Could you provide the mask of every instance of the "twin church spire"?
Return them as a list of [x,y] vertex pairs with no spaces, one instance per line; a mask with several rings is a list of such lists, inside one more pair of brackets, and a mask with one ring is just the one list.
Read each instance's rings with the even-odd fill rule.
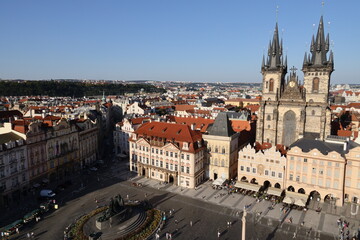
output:
[[280,68],[285,70],[286,72],[287,66],[287,61],[286,57],[284,62],[283,49],[283,45],[282,40],[280,41],[279,37],[278,28],[278,24],[276,23],[275,29],[274,31],[273,40],[269,42],[268,52],[267,56],[266,61],[264,55],[263,58],[262,67],[262,71],[267,70],[276,70]]
[[[316,37],[313,35],[310,47],[310,54],[305,53],[303,64],[303,68],[312,67],[328,67],[333,70],[334,61],[333,57],[333,53],[330,49],[330,46],[329,34],[325,37],[323,20],[323,16],[321,16],[320,21],[317,32]],[[261,71],[268,70],[279,70],[281,69],[287,72],[287,56],[284,61],[283,50],[283,45],[282,40],[279,39],[278,27],[278,23],[276,23],[272,41],[270,40],[269,44],[267,57],[263,56]],[[330,50],[329,59],[327,56],[328,51]]]
[[326,39],[325,36],[324,31],[323,16],[321,16],[316,38],[316,40],[313,34],[310,49],[310,54],[305,53],[303,65],[303,68],[312,67],[329,67],[333,69],[334,60],[333,59],[333,55],[332,51],[330,51],[330,55],[328,60],[327,55],[327,54],[330,49],[330,44],[329,35],[328,33]]

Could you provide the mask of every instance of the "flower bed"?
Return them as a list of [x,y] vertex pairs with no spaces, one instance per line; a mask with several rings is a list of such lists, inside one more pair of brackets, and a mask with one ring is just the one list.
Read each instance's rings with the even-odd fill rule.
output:
[[77,240],[88,240],[88,237],[84,234],[83,229],[83,228],[85,224],[89,219],[95,215],[108,209],[108,206],[103,206],[105,207],[101,207],[94,210],[88,214],[81,217],[75,222],[71,229],[69,233],[69,236],[73,236],[74,238],[72,239]]

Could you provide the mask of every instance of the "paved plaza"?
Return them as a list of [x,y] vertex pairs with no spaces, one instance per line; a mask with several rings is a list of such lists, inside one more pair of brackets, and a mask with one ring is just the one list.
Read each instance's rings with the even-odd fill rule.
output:
[[[218,230],[220,234],[220,239],[240,239],[242,230],[241,222],[242,212],[246,205],[248,210],[246,229],[247,239],[282,239],[338,239],[339,228],[337,226],[337,220],[340,216],[350,222],[351,235],[358,230],[360,218],[359,214],[351,215],[351,209],[347,207],[334,209],[329,208],[325,205],[321,205],[324,210],[318,213],[310,208],[307,212],[295,210],[291,210],[284,214],[281,210],[282,204],[275,205],[274,209],[270,210],[271,202],[267,201],[256,202],[255,198],[238,194],[229,194],[224,190],[214,190],[209,181],[203,184],[195,190],[183,188],[169,184],[165,185],[153,180],[138,176],[128,172],[126,163],[117,163],[109,167],[102,169],[96,175],[85,178],[81,176],[73,176],[74,188],[69,192],[60,193],[57,197],[60,205],[59,209],[47,215],[39,222],[30,224],[21,229],[20,234],[13,236],[12,239],[26,239],[27,232],[34,232],[36,239],[63,239],[63,230],[77,218],[97,207],[96,199],[100,201],[99,205],[106,205],[112,197],[120,193],[124,198],[128,195],[130,200],[149,200],[155,207],[167,212],[168,216],[164,227],[160,233],[160,239],[165,239],[166,233],[171,233],[174,239],[218,239]],[[142,187],[134,187],[133,182],[142,183]],[[286,222],[288,218],[292,218],[292,223]],[[174,213],[170,216],[169,211],[173,209]],[[226,222],[232,222],[229,227]]]

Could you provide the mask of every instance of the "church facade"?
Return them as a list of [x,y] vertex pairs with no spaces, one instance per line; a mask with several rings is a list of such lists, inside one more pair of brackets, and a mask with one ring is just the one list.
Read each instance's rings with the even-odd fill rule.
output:
[[263,76],[262,92],[263,94],[259,110],[257,126],[256,141],[261,144],[267,142],[273,145],[281,144],[287,147],[300,138],[307,138],[324,140],[330,133],[330,128],[331,114],[328,102],[330,79],[331,74],[334,69],[333,54],[329,49],[329,34],[325,39],[323,18],[321,17],[316,37],[313,35],[309,54],[305,53],[302,69],[304,76],[303,84],[300,83],[296,73],[296,68],[291,68],[290,74],[286,78],[287,70],[287,61],[283,54],[282,39],[280,42],[278,31],[278,25],[276,24],[272,41],[270,41],[268,51],[267,58],[263,57],[261,72]]

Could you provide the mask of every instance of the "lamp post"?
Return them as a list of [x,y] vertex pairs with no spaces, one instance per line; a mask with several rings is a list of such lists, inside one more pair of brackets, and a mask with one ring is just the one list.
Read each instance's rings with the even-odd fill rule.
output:
[[242,240],[246,240],[245,235],[246,237],[246,216],[247,214],[245,206],[244,205],[244,209],[242,219]]

